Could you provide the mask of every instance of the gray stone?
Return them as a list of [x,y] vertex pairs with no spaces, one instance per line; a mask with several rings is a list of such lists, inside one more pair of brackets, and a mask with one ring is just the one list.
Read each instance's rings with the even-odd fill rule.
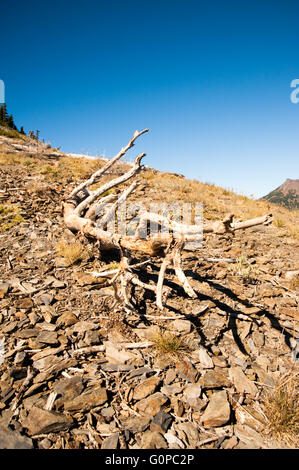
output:
[[151,430],[153,431],[157,431],[163,434],[167,431],[171,424],[173,420],[173,418],[170,414],[165,412],[161,409],[155,416],[151,424]]
[[145,417],[136,417],[128,418],[124,423],[124,425],[125,429],[133,433],[133,434],[145,431],[146,429],[149,425],[152,418],[151,416],[147,416]]
[[119,438],[119,433],[115,433],[105,439],[104,440],[101,446],[101,449],[116,449],[118,448]]
[[181,383],[176,383],[172,385],[166,385],[162,387],[161,388],[161,393],[162,393],[167,396],[172,396],[177,394],[181,392],[183,388],[183,384]]
[[65,378],[61,379],[54,384],[53,389],[57,394],[62,396],[62,398],[56,400],[56,406],[58,407],[63,402],[71,400],[80,395],[83,390],[83,385],[81,376],[74,376],[69,379]]
[[231,438],[225,439],[225,440],[221,447],[224,449],[233,449],[238,444],[238,440],[236,436],[232,436]]
[[[33,367],[38,370],[41,371],[47,370],[50,367],[57,362],[57,357],[53,355],[49,355],[45,357],[44,357],[33,362]],[[59,359],[62,360],[62,358]]]
[[173,321],[172,325],[173,329],[177,330],[179,333],[186,334],[190,333],[192,324],[191,323],[189,320],[183,320],[180,319]]
[[56,344],[58,340],[58,336],[57,332],[53,331],[41,331],[38,335],[37,337],[37,341],[41,343],[50,344]]
[[33,303],[32,299],[28,297],[28,298],[19,299],[15,301],[15,307],[18,309],[22,309],[27,310],[33,307]]
[[71,326],[67,329],[67,335],[71,335],[74,333],[84,333],[89,330],[98,329],[98,325],[94,323],[86,321],[77,321],[76,323]]
[[116,344],[112,343],[108,341],[104,343],[106,348],[106,357],[108,361],[113,363],[114,362],[123,363],[123,364],[129,361],[131,362],[135,360],[137,356],[134,354],[130,352],[125,350],[120,346]]
[[24,351],[20,351],[16,353],[14,360],[14,364],[22,364],[26,357],[26,353]]
[[34,406],[30,409],[28,416],[22,423],[23,427],[27,429],[30,435],[45,434],[53,432],[57,432],[69,429],[73,424],[72,418],[67,416],[63,414],[38,408]]
[[94,345],[99,344],[100,340],[100,336],[98,331],[92,330],[90,330],[86,332],[84,338],[84,342],[88,345]]
[[189,444],[192,448],[195,448],[199,440],[199,433],[197,428],[193,422],[183,422],[178,424],[177,427],[178,428],[183,432]]
[[27,437],[21,435],[17,430],[13,431],[7,426],[0,424],[0,449],[33,449],[33,444],[31,439]]
[[198,383],[194,383],[196,384],[190,384],[185,387],[184,392],[184,398],[186,402],[190,405],[195,404],[195,401],[201,396],[202,388],[200,384]]
[[134,390],[133,397],[134,400],[140,400],[145,398],[153,394],[156,390],[161,380],[157,377],[152,377],[145,380],[138,385],[137,386]]
[[204,368],[209,369],[214,368],[214,364],[212,359],[209,355],[206,349],[205,349],[201,347],[199,351],[199,359],[201,367]]
[[210,370],[209,369],[201,378],[200,376],[199,382],[202,386],[204,389],[215,388],[229,387],[231,384],[230,380],[228,379],[227,375],[224,371]]
[[231,367],[230,370],[230,377],[236,389],[239,393],[247,393],[251,395],[251,396],[255,396],[257,394],[258,390],[256,386],[252,381],[248,379],[240,367]]
[[140,447],[143,449],[167,449],[168,447],[166,440],[163,437],[159,432],[152,431],[148,430],[143,433],[141,440]]
[[206,409],[201,417],[201,421],[204,427],[212,427],[223,426],[229,422],[230,418],[230,405],[228,401],[226,391],[217,391],[219,392],[214,392]]
[[35,297],[34,300],[35,304],[38,305],[46,305],[46,306],[50,305],[53,301],[54,297],[52,294],[44,293],[40,295]]
[[166,373],[164,381],[165,385],[170,385],[175,380],[176,376],[177,375],[175,370],[173,369],[168,369]]
[[64,409],[74,411],[87,411],[104,403],[108,400],[107,393],[105,389],[101,387],[97,387],[90,391],[84,393],[76,397],[72,400],[68,401],[64,403]]
[[46,450],[50,448],[52,446],[52,442],[47,438],[42,439],[38,444],[38,447],[42,449],[46,449]]
[[75,358],[66,358],[68,359],[57,358],[57,359],[54,364],[45,371],[41,372],[34,377],[33,381],[35,384],[43,382],[50,379],[50,378],[58,373],[63,370],[69,367],[73,367],[78,364]]
[[154,416],[161,410],[163,406],[167,403],[168,399],[166,396],[159,392],[157,392],[152,395],[137,402],[135,406],[137,410],[138,411],[146,415]]
[[[237,423],[234,427],[234,431],[235,435],[240,441],[237,447],[240,448],[248,448],[253,449],[268,448],[268,447],[265,441],[261,436],[262,435],[250,427],[246,425],[238,424]],[[241,445],[240,447],[239,445],[240,443]]]
[[21,339],[26,339],[34,337],[37,337],[40,332],[40,330],[39,329],[29,328],[27,330],[27,328],[17,332],[16,336]]
[[184,380],[186,380],[189,382],[196,382],[199,375],[199,373],[193,364],[188,360],[186,360],[179,362],[176,366],[176,371],[179,376]]

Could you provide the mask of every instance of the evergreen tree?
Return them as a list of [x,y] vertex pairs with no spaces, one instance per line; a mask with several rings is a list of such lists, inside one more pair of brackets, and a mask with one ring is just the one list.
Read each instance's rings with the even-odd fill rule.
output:
[[0,106],[0,121],[3,123],[7,123],[8,119],[7,108],[6,110],[6,105],[5,103],[1,105]]
[[24,130],[23,126],[21,126],[20,131],[21,134],[26,135],[25,131]]
[[7,118],[7,123],[10,128],[14,129],[15,127],[12,114]]

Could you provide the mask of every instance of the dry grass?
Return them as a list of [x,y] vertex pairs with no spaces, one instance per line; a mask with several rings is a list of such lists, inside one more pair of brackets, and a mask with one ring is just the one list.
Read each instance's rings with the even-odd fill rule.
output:
[[[162,202],[166,203],[181,202],[194,203],[199,202],[203,203],[203,214],[205,219],[218,220],[228,213],[234,213],[236,219],[240,221],[260,216],[272,212],[274,220],[273,227],[278,228],[277,237],[289,237],[295,240],[299,240],[299,210],[289,210],[263,200],[256,200],[236,193],[232,190],[219,187],[212,183],[206,183],[196,180],[189,180],[181,176],[169,173],[160,173],[149,169],[141,172],[140,178],[155,190],[156,200],[152,199],[147,202]],[[91,160],[83,158],[75,158],[63,156],[49,159],[41,154],[29,154],[24,152],[14,153],[4,153],[0,154],[0,164],[19,166],[26,166],[32,175],[41,175],[46,181],[66,184],[72,181],[79,182],[88,177],[105,163],[101,160]],[[108,174],[101,177],[101,182],[92,186],[92,190],[117,175]],[[119,163],[115,171],[126,171],[129,167],[127,163]]]
[[15,130],[5,126],[0,126],[0,135],[6,137],[14,139],[22,139],[21,134],[20,134]]
[[240,256],[237,260],[236,264],[233,264],[233,265],[229,267],[230,271],[235,275],[236,275],[245,283],[249,284],[253,284],[257,282],[259,275],[259,271],[250,264],[245,256]]
[[25,220],[24,219],[20,214],[20,209],[18,206],[14,205],[4,204],[0,204],[0,232],[7,230],[16,225],[17,225]]
[[0,164],[3,165],[24,166],[29,169],[31,174],[36,175],[42,175],[47,180],[52,182],[57,181],[57,182],[65,180],[72,181],[70,180],[78,181],[88,177],[99,168],[103,165],[102,160],[90,160],[82,158],[74,158],[65,156],[49,159],[38,154],[33,155],[23,152],[19,152],[18,154],[12,153],[0,153]]
[[290,284],[292,288],[298,288],[299,286],[299,277],[295,277],[297,278],[293,278],[290,282]]
[[157,351],[157,352],[166,354],[177,357],[182,354],[186,354],[189,349],[187,344],[177,336],[169,332],[162,332],[153,337],[154,345]]
[[70,266],[74,264],[82,261],[86,261],[90,256],[89,252],[79,241],[69,242],[65,240],[61,240],[61,241],[57,243],[56,248],[57,254],[65,259],[66,266]]
[[281,380],[274,390],[267,395],[263,404],[264,412],[268,419],[267,432],[269,434],[275,438],[292,446],[297,447],[299,446],[299,411],[298,388],[299,390],[298,373],[292,372],[288,377]]
[[276,227],[281,228],[285,226],[285,224],[284,220],[280,219],[282,218],[277,218],[276,220],[275,218],[273,223]]
[[148,170],[141,174],[142,178],[147,179],[152,188],[158,188],[159,199],[167,203],[171,203],[176,201],[187,202],[203,202],[204,218],[214,220],[219,219],[229,213],[234,213],[236,219],[240,221],[261,216],[267,213],[272,213],[274,220],[274,227],[285,229],[279,235],[283,237],[290,237],[299,240],[299,234],[298,222],[299,218],[299,210],[290,211],[287,209],[268,202],[263,200],[256,200],[243,195],[238,194],[231,190],[219,187],[212,183],[205,183],[195,180],[190,180],[173,174],[165,173],[158,173]]

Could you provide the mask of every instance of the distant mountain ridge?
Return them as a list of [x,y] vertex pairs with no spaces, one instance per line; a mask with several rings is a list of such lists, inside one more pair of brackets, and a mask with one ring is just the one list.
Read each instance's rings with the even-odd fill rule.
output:
[[265,196],[261,198],[268,201],[285,207],[289,209],[299,209],[299,179],[287,179],[284,183],[274,190]]

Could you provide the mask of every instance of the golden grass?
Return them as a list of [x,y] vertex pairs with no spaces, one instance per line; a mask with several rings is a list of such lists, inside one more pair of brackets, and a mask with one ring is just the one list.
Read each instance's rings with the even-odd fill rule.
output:
[[69,242],[65,240],[62,240],[57,243],[56,248],[58,255],[64,258],[67,267],[80,262],[88,260],[89,256],[89,252],[79,241]]
[[237,260],[237,262],[231,266],[230,265],[229,269],[233,274],[238,276],[245,283],[249,284],[253,284],[257,282],[260,273],[259,273],[258,269],[255,268],[250,264],[245,256],[240,256]]
[[8,127],[2,126],[0,126],[0,135],[5,137],[17,139],[21,139],[21,134],[20,134],[15,130],[12,129]]
[[154,336],[152,340],[157,351],[157,352],[167,354],[174,356],[178,356],[184,353],[188,352],[189,349],[187,344],[176,335],[169,332],[162,332]]
[[284,220],[280,218],[275,218],[277,219],[274,219],[273,223],[276,227],[281,228],[285,226],[285,224]]
[[266,396],[263,404],[264,412],[268,420],[267,433],[279,440],[297,448],[299,444],[299,407],[298,392],[299,386],[298,377],[298,373],[291,372],[288,377],[281,380],[273,391],[269,392]]
[[299,239],[299,210],[295,210],[291,211],[287,209],[263,200],[256,200],[243,195],[237,194],[231,190],[219,187],[212,183],[205,183],[195,180],[190,180],[173,174],[165,173],[155,173],[149,170],[141,174],[142,178],[149,180],[149,183],[152,188],[157,188],[159,197],[163,202],[170,203],[177,201],[194,203],[199,202],[203,202],[203,214],[205,219],[218,220],[222,218],[225,214],[233,213],[236,219],[240,221],[258,217],[268,213],[273,214],[273,226],[279,228],[283,228],[283,232],[279,232],[278,236]]
[[92,160],[81,158],[75,158],[63,156],[55,159],[48,159],[39,154],[33,155],[23,152],[17,154],[13,153],[0,153],[0,165],[19,165],[24,166],[30,169],[32,175],[43,175],[45,179],[52,182],[66,179],[71,180],[80,180],[88,177],[104,164],[98,160]]
[[299,286],[299,277],[295,278],[293,278],[290,282],[291,287],[296,288],[298,288]]
[[[255,200],[227,189],[219,187],[212,183],[206,183],[196,180],[189,180],[181,176],[169,173],[156,172],[151,169],[140,172],[140,178],[156,191],[156,202],[162,201],[169,204],[174,202],[203,203],[203,214],[205,219],[212,220],[218,220],[228,213],[233,213],[236,219],[240,221],[260,216],[270,212],[273,216],[273,227],[278,228],[277,237],[289,237],[299,241],[299,210],[289,210],[263,200]],[[64,156],[49,159],[39,154],[30,154],[22,152],[16,154],[2,152],[0,156],[0,164],[11,165],[15,166],[20,165],[28,168],[32,175],[40,175],[49,182],[60,182],[66,184],[71,181],[81,181],[87,178],[105,163],[100,160],[91,160],[83,158],[75,158]],[[102,177],[100,182],[92,186],[93,190],[117,175],[107,174]],[[119,164],[114,171],[124,171],[128,169],[128,163]],[[152,198],[149,202],[155,202]]]
[[0,232],[7,230],[11,228],[16,225],[17,225],[25,220],[20,214],[20,209],[18,206],[14,205],[4,204],[0,204]]

